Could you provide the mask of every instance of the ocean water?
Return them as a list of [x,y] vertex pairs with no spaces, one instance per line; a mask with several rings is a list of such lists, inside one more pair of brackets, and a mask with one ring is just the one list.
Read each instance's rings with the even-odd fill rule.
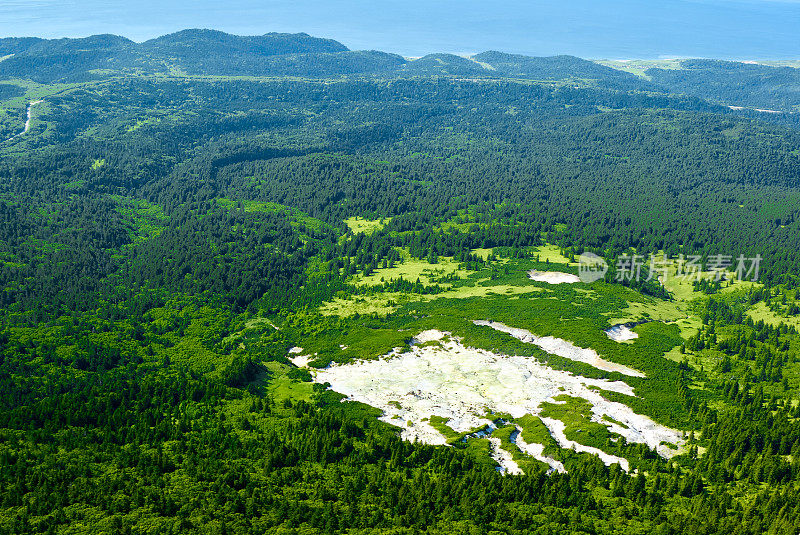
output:
[[239,34],[261,34],[269,32],[302,32],[336,39],[353,49],[378,49],[414,57],[432,52],[473,53],[491,49],[533,55],[570,54],[588,58],[609,59],[677,57],[711,57],[731,59],[799,59],[800,51],[800,0],[584,0],[544,1],[540,0],[493,2],[466,0],[351,1],[273,0],[179,1],[161,0],[0,0],[0,36],[70,37],[112,32],[139,41],[186,28],[212,28]]

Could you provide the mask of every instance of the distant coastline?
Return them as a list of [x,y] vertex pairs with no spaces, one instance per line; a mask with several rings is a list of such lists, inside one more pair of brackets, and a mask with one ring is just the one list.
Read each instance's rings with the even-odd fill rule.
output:
[[472,50],[497,50],[535,56],[563,54],[586,58],[636,58],[650,60],[679,57],[703,57],[739,61],[800,59],[800,43],[796,36],[800,23],[800,2],[737,2],[734,7],[717,1],[699,2],[631,3],[614,10],[601,3],[582,0],[560,3],[516,3],[504,6],[467,0],[455,11],[449,3],[407,2],[375,5],[362,0],[352,0],[331,5],[316,1],[278,2],[274,0],[231,0],[222,4],[205,0],[163,3],[140,2],[133,5],[112,5],[95,0],[82,0],[80,9],[62,0],[39,0],[35,2],[4,2],[0,7],[0,36],[78,37],[101,33],[124,35],[140,42],[185,28],[214,28],[240,35],[260,35],[270,31],[293,33],[300,32],[337,39],[352,49],[367,50],[376,49],[413,57],[436,52],[459,54]]

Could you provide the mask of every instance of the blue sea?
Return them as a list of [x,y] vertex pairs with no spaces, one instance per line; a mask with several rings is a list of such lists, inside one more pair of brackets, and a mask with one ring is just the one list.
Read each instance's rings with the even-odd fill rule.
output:
[[571,54],[587,58],[614,59],[680,57],[710,57],[730,59],[800,59],[800,0],[590,0],[478,2],[473,0],[451,1],[381,1],[241,0],[211,1],[130,0],[123,2],[103,0],[0,0],[0,36],[74,37],[109,32],[141,41],[184,28],[212,28],[238,34],[261,34],[269,32],[300,32],[337,39],[352,49],[378,49],[414,57],[433,52],[474,53],[490,49],[533,55]]

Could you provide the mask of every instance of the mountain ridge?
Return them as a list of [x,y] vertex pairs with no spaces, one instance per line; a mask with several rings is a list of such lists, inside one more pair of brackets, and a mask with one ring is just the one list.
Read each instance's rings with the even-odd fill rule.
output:
[[488,50],[468,57],[445,53],[434,53],[412,59],[388,52],[373,50],[352,50],[335,39],[315,37],[306,33],[286,33],[270,32],[260,35],[240,36],[217,30],[195,28],[182,30],[141,42],[135,42],[123,36],[102,34],[79,38],[44,39],[36,37],[0,38],[0,80],[28,79],[41,84],[85,82],[120,75],[161,75],[335,78],[349,76],[441,77],[491,79],[521,79],[537,82],[602,86],[615,91],[655,92],[699,98],[757,115],[770,111],[789,113],[800,111],[800,68],[719,60],[683,59],[667,68],[658,64],[631,70],[569,55],[531,56]]

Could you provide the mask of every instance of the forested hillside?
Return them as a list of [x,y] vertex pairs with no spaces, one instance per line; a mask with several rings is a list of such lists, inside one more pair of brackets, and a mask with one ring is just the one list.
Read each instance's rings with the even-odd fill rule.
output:
[[797,112],[800,108],[800,71],[793,67],[775,67],[761,64],[730,62],[714,60],[686,60],[681,62],[681,70],[650,69],[645,72],[656,83],[676,92],[689,94],[732,105],[782,112]]
[[[414,60],[378,51],[350,51],[338,42],[297,33],[242,37],[204,30],[188,30],[142,43],[108,35],[75,40],[0,39],[0,223],[0,533],[795,533],[800,527],[800,360],[800,138],[790,86],[795,71],[759,66],[752,90],[739,84],[751,67],[719,62],[684,62],[685,71],[646,71],[650,80],[573,57],[532,58],[488,51],[470,58],[437,53]],[[560,391],[525,413],[482,407],[490,426],[460,431],[455,420],[430,412],[415,426],[438,431],[437,441],[403,441],[413,427],[318,380],[324,370],[431,353],[533,366],[615,409],[616,416],[599,412],[600,403]],[[718,254],[761,259],[757,278],[706,271],[691,280],[678,278],[679,260],[694,256],[707,265]],[[535,334],[598,352],[606,367],[531,343]],[[616,276],[621,257],[663,257],[664,272],[645,264],[639,282]],[[612,268],[594,282],[578,280],[580,254],[594,252]],[[646,441],[620,415],[674,432],[677,440]],[[782,116],[732,108],[778,106]],[[612,337],[614,326],[630,334],[624,341]],[[402,399],[390,398],[387,407],[400,411]],[[408,398],[423,398],[421,383]]]

